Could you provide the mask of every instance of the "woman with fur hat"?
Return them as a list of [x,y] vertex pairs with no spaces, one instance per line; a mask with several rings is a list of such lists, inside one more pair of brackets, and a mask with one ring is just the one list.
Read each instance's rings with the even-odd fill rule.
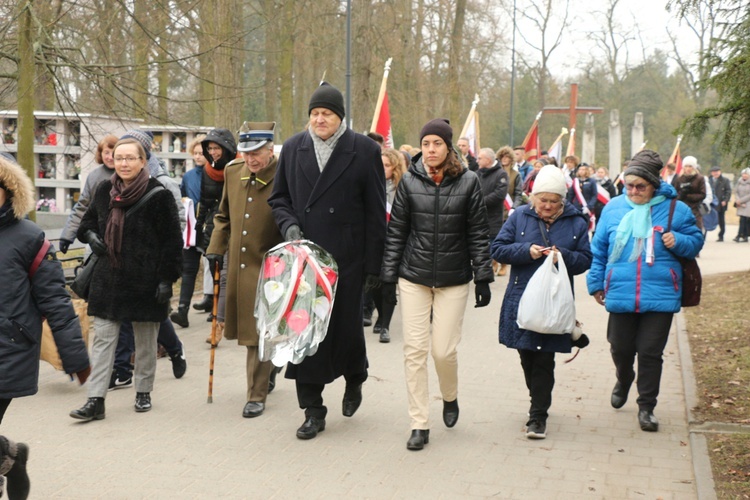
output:
[[0,283],[5,284],[0,291],[0,358],[3,364],[0,373],[0,423],[11,399],[35,394],[38,389],[38,379],[43,317],[47,319],[59,350],[65,372],[76,375],[81,383],[85,382],[90,372],[88,353],[82,337],[80,325],[69,295],[65,288],[65,280],[61,264],[57,259],[55,248],[50,245],[40,227],[25,217],[34,207],[34,190],[32,182],[20,166],[3,155],[0,159]]
[[497,262],[511,264],[511,274],[502,305],[499,328],[499,342],[507,347],[518,351],[531,402],[526,425],[526,436],[530,439],[544,439],[546,435],[546,424],[551,403],[554,384],[555,352],[568,353],[573,346],[581,348],[588,344],[588,338],[582,334],[574,340],[571,334],[542,334],[520,328],[516,322],[519,303],[529,281],[551,251],[558,251],[564,260],[573,290],[573,276],[583,273],[589,269],[591,262],[591,254],[588,235],[588,218],[566,201],[567,190],[565,177],[562,170],[553,165],[546,165],[539,170],[533,185],[530,203],[515,210],[492,243],[492,256]]
[[415,156],[411,166],[399,184],[391,212],[381,275],[384,298],[395,304],[396,286],[400,292],[404,343],[404,358],[412,433],[406,444],[408,450],[421,450],[429,441],[429,395],[427,379],[427,358],[431,351],[438,377],[443,403],[443,421],[447,427],[453,427],[459,418],[457,363],[457,347],[460,341],[464,314],[472,279],[475,283],[476,308],[489,305],[491,293],[489,284],[494,280],[489,252],[489,228],[486,209],[479,180],[475,173],[465,169],[452,145],[453,132],[447,120],[435,119],[426,124],[421,131],[421,153]]
[[[624,174],[625,195],[614,198],[605,206],[592,243],[593,263],[587,278],[588,292],[610,313],[607,335],[616,371],[616,383],[611,395],[611,405],[618,410],[626,403],[631,385],[635,380],[638,391],[638,422],[643,431],[654,432],[658,430],[658,421],[653,413],[659,392],[662,369],[662,356],[668,337],[673,315],[681,310],[682,282],[682,268],[679,258],[694,258],[703,246],[703,236],[689,207],[676,199],[677,194],[673,186],[661,180],[660,173],[663,163],[657,152],[643,149],[634,156]],[[633,366],[637,357],[637,377]],[[673,212],[670,231],[670,210]]]

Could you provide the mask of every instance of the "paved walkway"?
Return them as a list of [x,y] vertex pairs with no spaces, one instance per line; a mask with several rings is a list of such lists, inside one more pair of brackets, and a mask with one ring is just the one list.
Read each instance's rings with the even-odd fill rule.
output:
[[[615,376],[605,337],[607,314],[586,293],[583,279],[577,280],[578,316],[593,342],[572,363],[564,364],[565,355],[558,356],[557,379],[546,441],[529,441],[522,432],[529,403],[517,354],[497,343],[497,329],[500,305],[508,278],[502,278],[492,286],[494,298],[489,308],[475,309],[469,304],[460,351],[460,422],[451,430],[442,425],[440,397],[431,367],[432,420],[431,439],[423,452],[410,452],[404,447],[409,433],[398,311],[392,325],[392,343],[383,345],[367,328],[368,350],[371,368],[363,405],[353,419],[341,416],[342,379],[324,391],[329,410],[326,430],[313,441],[298,441],[294,431],[303,421],[292,382],[281,378],[263,416],[245,420],[240,415],[245,402],[244,349],[225,340],[216,352],[213,404],[206,404],[209,348],[204,340],[210,328],[203,315],[190,313],[191,328],[177,330],[186,346],[189,370],[183,379],[174,380],[168,359],[159,360],[153,411],[140,415],[133,411],[134,390],[122,389],[108,393],[106,420],[80,424],[67,415],[86,400],[86,391],[42,362],[39,395],[12,401],[1,432],[31,445],[32,498],[202,498],[487,498],[699,498],[700,480],[710,479],[704,448],[690,440],[680,356],[675,334],[667,345],[659,407],[660,433],[644,433],[638,428],[635,397],[617,412],[608,403]],[[750,246],[731,242],[737,228],[729,227],[727,243],[716,243],[712,232],[699,262],[705,274],[747,269]]]

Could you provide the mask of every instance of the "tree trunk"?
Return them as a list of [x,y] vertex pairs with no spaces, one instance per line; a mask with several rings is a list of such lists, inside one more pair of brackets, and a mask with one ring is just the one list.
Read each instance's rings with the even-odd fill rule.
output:
[[448,97],[448,116],[456,129],[460,134],[460,128],[463,124],[460,120],[461,87],[459,78],[463,44],[463,35],[465,20],[466,0],[456,0],[456,7],[455,20],[451,36],[451,43],[449,55],[448,75],[449,89],[450,93]]
[[[18,53],[19,57],[18,70],[18,85],[17,89],[18,103],[18,138],[17,161],[25,170],[30,179],[35,180],[34,141],[34,91],[35,61],[33,45],[32,15],[33,1],[29,1],[18,15]],[[30,213],[31,220],[36,220],[34,210]]]
[[279,58],[278,49],[279,33],[275,0],[265,0],[264,5],[266,22],[265,33],[265,57],[266,61],[265,68],[265,119],[272,121],[277,121],[278,113]]
[[[131,34],[134,46],[134,85],[135,91],[132,96],[133,101],[135,106],[134,113],[136,117],[145,119],[148,115],[148,76],[149,52],[151,41],[141,29],[137,29]],[[147,0],[134,0],[134,18],[146,23],[149,18]]]
[[294,18],[294,0],[283,0],[282,12],[281,37],[281,52],[279,64],[280,82],[281,114],[281,120],[280,137],[284,140],[294,134],[293,84],[293,56],[295,39]]

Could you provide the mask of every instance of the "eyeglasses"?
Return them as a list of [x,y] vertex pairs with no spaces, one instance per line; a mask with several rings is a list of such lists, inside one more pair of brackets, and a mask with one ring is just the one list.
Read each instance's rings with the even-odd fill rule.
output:
[[125,162],[129,164],[130,164],[134,163],[142,158],[142,157],[138,156],[140,157],[114,157],[114,162],[116,163],[120,163]]
[[210,146],[206,149],[210,152],[218,152],[222,151],[222,148],[220,146],[216,146],[214,147]]
[[629,191],[631,191],[642,192],[646,190],[649,185],[649,184],[645,183],[641,184],[634,184],[626,183],[625,185],[625,189]]

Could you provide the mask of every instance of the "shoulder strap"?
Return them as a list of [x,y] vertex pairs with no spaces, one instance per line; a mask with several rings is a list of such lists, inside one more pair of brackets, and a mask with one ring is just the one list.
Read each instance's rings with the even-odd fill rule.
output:
[[546,224],[541,220],[543,219],[538,218],[537,221],[539,226],[540,232],[545,243],[545,246],[549,247],[551,246],[549,241],[547,237],[547,231]]
[[135,212],[140,208],[154,195],[158,192],[166,189],[163,185],[158,185],[151,190],[147,192],[142,196],[140,200],[130,207],[125,214],[125,217]]
[[671,200],[668,219],[667,233],[671,232],[672,221],[677,201],[676,197]]
[[40,249],[35,257],[29,270],[29,278],[32,280],[41,263],[48,251],[51,246],[50,242],[45,238],[43,243]]

